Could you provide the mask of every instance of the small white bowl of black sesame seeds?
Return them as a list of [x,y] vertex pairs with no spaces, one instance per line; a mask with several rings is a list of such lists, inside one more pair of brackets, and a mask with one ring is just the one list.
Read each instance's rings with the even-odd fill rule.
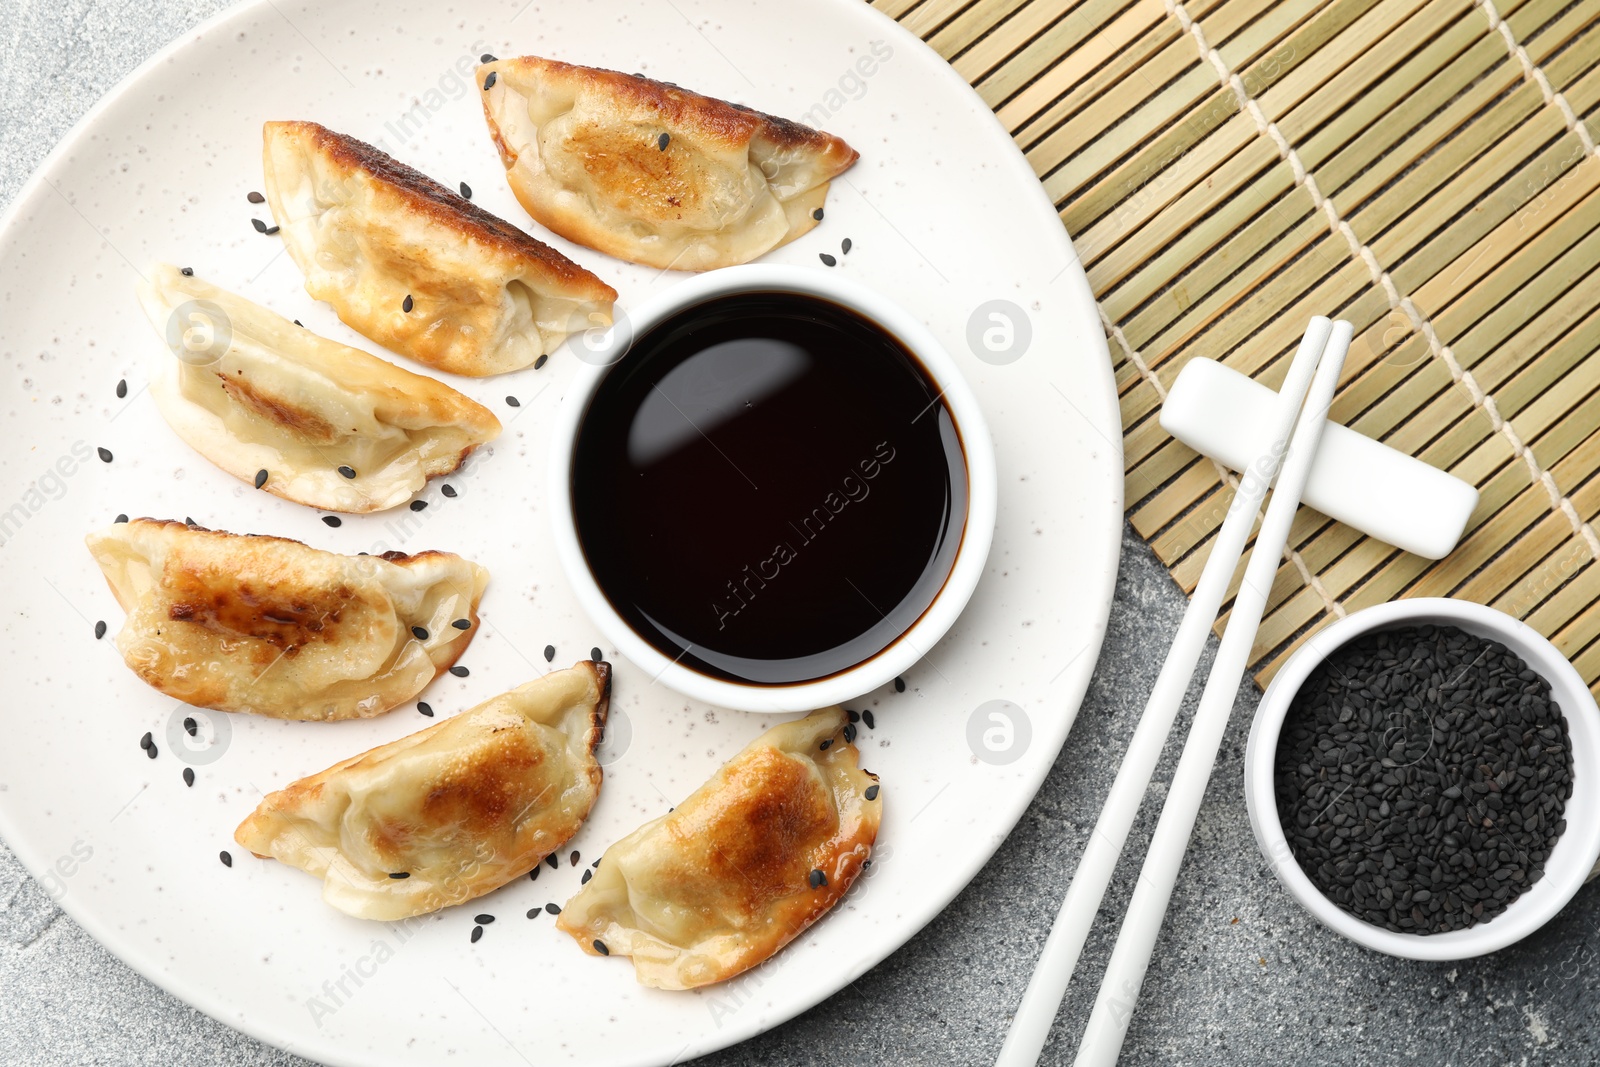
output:
[[1310,638],[1280,670],[1263,696],[1247,745],[1245,796],[1254,833],[1271,869],[1285,888],[1321,922],[1367,948],[1406,958],[1441,961],[1475,957],[1507,947],[1541,928],[1579,891],[1600,857],[1600,773],[1600,710],[1583,679],[1551,642],[1519,620],[1484,605],[1446,598],[1417,598],[1370,607],[1340,620]]

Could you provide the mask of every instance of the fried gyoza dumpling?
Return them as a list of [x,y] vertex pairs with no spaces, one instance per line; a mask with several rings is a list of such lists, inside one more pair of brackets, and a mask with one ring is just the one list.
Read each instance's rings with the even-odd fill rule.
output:
[[793,122],[647,78],[529,56],[487,62],[476,71],[486,117],[515,195],[536,221],[570,240],[624,259],[663,269],[704,270],[747,262],[809,231],[820,217],[830,181],[853,164],[859,154],[840,138]]
[[605,725],[609,692],[609,665],[583,661],[570,670],[556,671],[416,733],[375,748],[268,795],[235,832],[235,841],[260,857],[270,856],[324,879],[323,899],[338,910],[359,918],[392,921],[457,904],[489,892],[526,873],[571,838],[587,816],[601,785],[602,771],[594,755]]
[[832,707],[766,731],[670,813],[644,825],[606,850],[591,880],[568,902],[557,923],[591,955],[631,955],[639,983],[665,989],[692,988],[728,979],[770,957],[840,900],[868,861],[877,835],[882,808],[875,776],[860,769],[844,711]]
[[285,499],[327,510],[362,513],[398,506],[424,487],[428,478],[452,473],[477,446],[499,435],[501,424],[490,411],[454,389],[318,335],[242,297],[160,263],[140,287],[141,302],[153,326],[166,336],[171,354],[159,357],[149,388],[165,420],[184,441],[224,471]]
[[451,553],[428,551],[412,555],[348,556],[314,549],[291,539],[214,531],[173,521],[137,519],[91,534],[86,541],[127,618],[115,641],[131,671],[160,692],[193,705],[284,719],[335,720],[375,716],[412,698],[458,659],[477,631],[477,606],[489,578],[486,569]]
[[565,256],[373,147],[310,122],[268,122],[264,130],[265,194],[288,251],[304,273],[309,295],[329,302],[345,324],[392,350],[448,372],[480,377],[524,368],[555,349],[570,333],[609,325],[616,291]]

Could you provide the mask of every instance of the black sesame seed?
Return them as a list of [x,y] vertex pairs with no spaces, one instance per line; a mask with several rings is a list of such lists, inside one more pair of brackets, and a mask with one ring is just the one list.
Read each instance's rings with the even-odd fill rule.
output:
[[434,713],[430,704],[424,701],[418,701],[417,706],[418,712],[426,717],[434,717]]
[[269,236],[277,234],[280,230],[280,226],[274,225],[264,231],[265,234]]
[[293,320],[294,324],[304,329],[304,324],[299,319]]
[[540,867],[536,864],[529,874],[530,881],[536,881],[540,871]]
[[139,741],[139,745],[142,750],[147,750],[151,748],[153,744],[153,734],[150,732],[146,732]]
[[483,85],[483,89],[486,91],[492,88],[497,79],[497,72],[490,72]]
[[228,851],[224,850],[219,853],[219,858],[224,866],[231,868],[233,864],[232,856]]
[[247,194],[247,202],[258,204],[265,202],[264,196],[260,192],[252,191]]
[[192,517],[186,517],[185,520],[186,525],[190,527],[195,527],[199,525]]
[[548,359],[548,354],[541,354],[535,361],[533,365],[536,370],[542,368],[546,363]]
[[580,859],[580,854],[578,850],[573,850],[570,854],[569,861],[571,866],[577,866]]
[[815,220],[820,221],[824,218],[824,212],[822,208],[818,208],[812,212],[812,216]]
[[198,732],[198,725],[195,719],[191,716],[186,716],[182,724],[187,734],[192,737],[197,736]]
[[901,676],[894,679],[894,688],[897,693],[903,693],[906,689],[906,684]]
[[603,660],[602,650],[597,646],[592,648],[590,658],[592,661],[599,662]]
[[826,886],[828,883],[827,877],[823,871],[819,869],[814,869],[810,872],[809,879],[809,886],[814,889]]
[[657,146],[659,151],[665,151],[669,144],[671,139],[669,133],[662,132],[657,139]]
[[596,951],[602,955],[609,956],[609,950],[602,940],[596,939],[592,942],[592,944]]
[[418,499],[411,502],[409,506],[413,512],[419,512],[425,509],[428,505],[427,501]]
[[403,312],[408,313],[412,311],[414,307],[414,301],[412,296],[409,293],[404,299],[402,303],[402,308]]
[[480,924],[485,925],[492,924],[495,920],[495,915],[484,913],[476,916],[474,921]]
[[483,928],[481,925],[473,926],[470,937],[470,943],[477,943],[483,935]]
[[841,252],[848,255],[854,245],[850,238],[844,238],[841,244]]
[[516,408],[520,407],[520,400],[516,397],[512,395],[508,395],[505,399],[506,403],[511,407]]
[[193,268],[189,267],[180,268],[180,274],[186,277],[192,277],[194,274]]
[[107,624],[104,620],[95,622],[94,629],[94,635],[96,640],[102,639],[107,631]]
[[1496,917],[1542,873],[1541,864],[1566,826],[1562,815],[1571,796],[1572,758],[1564,717],[1544,680],[1502,644],[1447,626],[1422,625],[1364,634],[1337,650],[1305,679],[1285,718],[1275,758],[1275,800],[1291,851],[1313,884],[1340,909],[1373,926],[1419,935],[1462,929]]
[[387,875],[390,879],[401,880],[406,879],[410,877],[410,873],[405,871],[400,871],[398,872],[391,872]]
[[554,870],[559,869],[559,859],[553,853],[545,857],[545,862]]
[[125,513],[121,513],[114,520],[115,523],[127,523],[129,520],[129,516]]
[[857,727],[853,724],[847,723],[843,730],[844,740],[848,743],[853,743],[857,733]]
[[264,234],[268,232],[268,227],[266,223],[258,218],[251,218],[251,223],[257,232]]
[[864,792],[864,796],[867,801],[872,801],[876,799],[880,790],[880,786],[875,783],[867,788]]
[[483,53],[480,58],[480,62],[485,64],[496,61],[496,57],[489,53]]
[[534,919],[544,912],[541,908],[535,907],[527,911],[526,916],[529,919]]
[[857,723],[860,719],[860,714],[857,712],[852,710],[846,709],[847,720],[851,723]]
[[594,868],[599,868],[601,861],[601,859],[597,858],[591,866]]
[[158,746],[152,742],[146,749],[146,753],[149,759],[153,760],[157,758],[159,753]]
[[97,454],[102,461],[108,463],[112,462],[113,458],[113,453],[104,447],[97,447]]
[[470,629],[472,625],[471,620],[464,618],[454,620],[451,624],[453,628],[464,631]]
[[463,181],[459,185],[460,195],[464,198],[470,200],[473,194],[470,185]]
[[555,654],[555,647],[552,645],[547,645],[544,650],[544,656],[547,662],[553,661]]
[[593,871],[586,869],[583,874],[580,880],[580,885],[585,884],[593,877]]
[[827,253],[819,253],[819,258],[823,264],[829,267],[833,267],[837,265],[837,261],[835,257]]
[[192,767],[184,767],[182,774],[183,779],[187,787],[193,787],[195,779],[195,773]]
[[552,902],[545,905],[545,911],[552,915],[560,915],[562,910],[559,906]]
[[819,746],[821,750],[826,750],[832,745],[832,738],[828,738],[823,740]]
[[127,397],[127,384],[125,379],[120,379],[115,388],[115,393],[118,399]]
[[420,641],[424,641],[428,640],[430,635],[428,629],[419,625],[411,627],[411,632],[416,639]]
[[259,490],[266,484],[270,476],[268,469],[260,469],[256,474],[254,480],[254,487]]
[[869,710],[862,710],[862,720],[869,729],[875,729],[874,714]]
[[335,528],[340,527],[342,523],[341,519],[337,516],[331,515],[322,516],[322,520],[327,526]]
[[340,465],[337,469],[339,474],[347,479],[355,479],[357,475],[356,471],[351,467],[347,465]]
[[448,498],[455,498],[457,495],[457,491],[449,484],[444,484],[441,488],[441,493]]
[[467,667],[460,665],[455,665],[449,668],[450,673],[457,677],[466,677],[471,673]]

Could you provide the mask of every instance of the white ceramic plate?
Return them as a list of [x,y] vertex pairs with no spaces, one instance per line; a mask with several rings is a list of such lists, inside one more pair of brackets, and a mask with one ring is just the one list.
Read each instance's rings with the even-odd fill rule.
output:
[[[277,2],[247,4],[184,36],[105,99],[49,158],[0,224],[0,346],[6,382],[0,426],[0,553],[7,578],[0,660],[9,681],[0,758],[0,833],[78,922],[146,976],[233,1027],[328,1064],[665,1064],[727,1045],[791,1017],[861,975],[927,923],[971,878],[1024,811],[1065,738],[1095,662],[1112,593],[1121,515],[1120,429],[1109,360],[1089,289],[1055,213],[1020,153],[979,99],[944,62],[888,19],[855,0],[778,7],[731,0],[644,0],[523,6],[524,0]],[[557,245],[619,288],[624,306],[678,280],[571,247],[536,229],[510,196],[467,79],[478,53],[538,53],[652,75],[815,124],[846,137],[863,157],[832,189],[823,226],[768,258],[822,269],[819,252],[923,318],[969,376],[993,429],[1001,482],[999,522],[987,575],[957,626],[904,681],[855,703],[877,719],[858,742],[887,799],[876,863],[836,911],[755,973],[694,994],[639,988],[626,961],[591,959],[529,908],[568,899],[581,872],[567,864],[406,929],[345,918],[320,902],[317,880],[234,847],[230,832],[268,790],[428,723],[408,705],[376,720],[326,726],[200,714],[201,738],[187,742],[180,707],[137,682],[93,624],[123,620],[81,539],[122,512],[288,536],[344,551],[449,548],[485,563],[493,575],[465,680],[446,675],[424,697],[444,716],[546,671],[543,647],[554,644],[558,668],[586,656],[600,636],[579,613],[554,558],[545,510],[545,428],[575,359],[562,351],[542,370],[454,384],[495,408],[507,432],[426,509],[350,519],[330,530],[314,512],[249,489],[190,451],[165,427],[143,387],[160,343],[134,303],[136,270],[168,258],[346,342],[372,348],[307,297],[277,239],[255,233],[262,120],[303,116],[374,142],[450,185],[467,180],[479,203]],[[693,705],[618,662],[605,787],[591,819],[572,843],[587,864],[623,833],[674,804],[773,720]],[[499,917],[476,945],[467,939],[478,912]],[[148,729],[161,750],[152,762],[137,743]]]

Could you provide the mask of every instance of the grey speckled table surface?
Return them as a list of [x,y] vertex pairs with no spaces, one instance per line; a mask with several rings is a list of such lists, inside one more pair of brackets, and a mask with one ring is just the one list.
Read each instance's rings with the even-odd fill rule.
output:
[[[1600,889],[1589,887],[1547,928],[1513,949],[1459,965],[1418,964],[1370,954],[1325,932],[1278,887],[1254,847],[1240,788],[1242,752],[1255,693],[1241,696],[1126,1046],[1126,1063],[1244,1064],[1313,1063],[1508,1065],[1600,1062]],[[1106,644],[1084,708],[1039,797],[986,869],[943,914],[902,949],[846,990],[784,1026],[702,1062],[710,1064],[991,1063],[1182,609],[1182,597],[1145,545],[1128,533]],[[171,1064],[298,1065],[306,1062],[242,1036],[161,991],[117,960],[60,912],[0,843],[0,1063],[9,1067]],[[10,202],[34,168],[87,109],[149,54],[223,5],[219,0],[0,0],[0,203]],[[1067,1063],[1116,926],[1105,921],[1088,943],[1074,995],[1062,1011],[1045,1063]],[[1147,840],[1173,763],[1168,755],[1133,840]],[[1134,872],[1125,861],[1107,901],[1117,915],[1127,900]]]

